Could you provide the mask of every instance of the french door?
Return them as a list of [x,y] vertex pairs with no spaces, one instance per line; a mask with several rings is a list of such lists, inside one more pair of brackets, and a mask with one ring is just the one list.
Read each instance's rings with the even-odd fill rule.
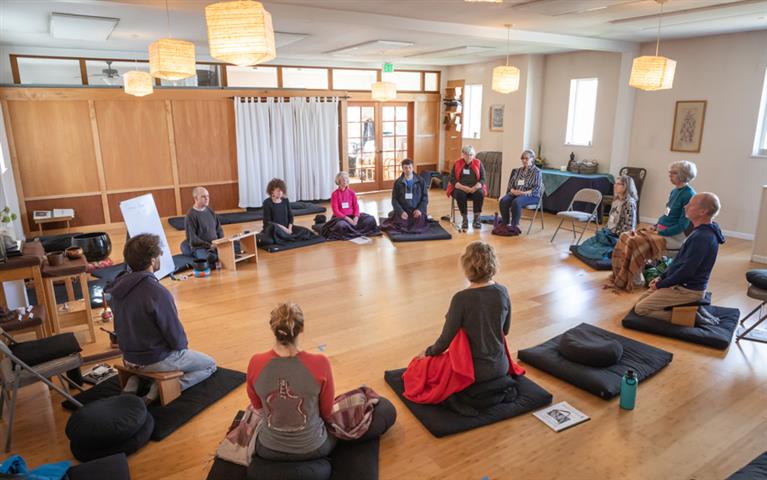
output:
[[352,189],[361,192],[390,189],[401,173],[401,161],[405,158],[412,158],[412,103],[404,102],[349,102],[346,114],[348,169]]

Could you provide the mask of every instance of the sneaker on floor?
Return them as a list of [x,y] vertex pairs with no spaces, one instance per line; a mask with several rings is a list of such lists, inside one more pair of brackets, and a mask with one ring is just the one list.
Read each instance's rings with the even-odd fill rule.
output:
[[473,228],[476,229],[481,229],[482,225],[481,223],[479,214],[476,214],[474,218],[473,224]]
[[463,229],[468,229],[469,224],[468,219],[467,217],[463,217],[461,225],[462,230]]
[[135,394],[138,392],[140,381],[139,377],[135,375],[128,377],[125,385],[122,390],[122,393],[131,394]]
[[148,406],[159,398],[159,386],[157,382],[153,382],[147,394],[143,397],[144,403]]

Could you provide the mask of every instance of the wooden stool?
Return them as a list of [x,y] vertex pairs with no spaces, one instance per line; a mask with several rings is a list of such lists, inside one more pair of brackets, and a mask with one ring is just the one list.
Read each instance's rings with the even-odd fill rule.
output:
[[130,377],[135,376],[153,380],[158,384],[160,401],[162,406],[167,405],[180,396],[181,392],[180,378],[185,374],[181,371],[148,372],[138,369],[129,368],[123,365],[114,365],[118,372],[121,387],[124,387]]
[[[216,247],[218,258],[224,269],[236,270],[237,263],[244,261],[258,263],[258,256],[256,246],[256,232],[253,231],[245,234],[238,234],[220,239],[215,240],[211,243]],[[240,241],[241,254],[236,255],[234,249],[234,241]]]
[[705,292],[704,297],[699,301],[671,307],[666,307],[665,310],[671,310],[672,314],[671,323],[680,326],[694,327],[697,313],[699,308],[711,304],[712,292]]
[[[89,343],[96,342],[95,330],[92,315],[86,270],[87,264],[85,257],[70,259],[66,258],[62,264],[57,266],[52,266],[47,263],[43,264],[42,274],[48,308],[51,331],[55,334],[61,333],[61,329],[84,323],[90,332],[91,339]],[[54,284],[62,281],[66,283],[68,300],[68,304],[72,305],[70,310],[65,313],[59,313],[55,293]],[[82,301],[75,301],[71,281],[73,277],[78,278],[83,296]]]
[[[49,335],[51,330],[47,330],[46,317],[50,319],[50,314],[43,279],[41,273],[41,265],[46,255],[40,241],[25,242],[22,248],[22,255],[8,258],[5,263],[0,263],[0,282],[33,279],[33,284],[39,308],[34,311],[37,318],[44,319],[40,328],[33,328],[38,338]],[[0,305],[7,308],[7,302],[3,288],[0,288]]]

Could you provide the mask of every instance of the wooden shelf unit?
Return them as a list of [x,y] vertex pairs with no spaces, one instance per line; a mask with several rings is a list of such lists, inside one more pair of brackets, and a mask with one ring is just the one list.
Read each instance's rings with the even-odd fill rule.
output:
[[[444,170],[449,171],[452,167],[454,161],[460,157],[462,145],[462,136],[463,118],[462,118],[465,80],[449,80],[445,89],[443,97],[444,114],[443,123],[445,129],[444,164]],[[448,106],[447,103],[452,101],[458,101],[459,105],[454,105]]]

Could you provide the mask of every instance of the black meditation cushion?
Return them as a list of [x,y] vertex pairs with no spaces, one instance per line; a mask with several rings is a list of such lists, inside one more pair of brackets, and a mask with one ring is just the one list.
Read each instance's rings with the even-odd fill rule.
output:
[[129,455],[135,452],[148,443],[150,439],[155,426],[154,418],[148,413],[144,423],[140,428],[132,437],[120,443],[110,445],[106,444],[95,447],[84,447],[76,442],[70,441],[70,449],[75,458],[82,462],[89,461],[104,457],[121,453]]
[[559,343],[559,351],[566,358],[574,362],[595,367],[607,367],[616,364],[621,358],[623,354],[623,346],[617,341],[592,335],[582,329],[574,328],[561,335]]
[[767,479],[767,451],[754,459],[749,463],[729,477],[727,480],[763,480]]
[[134,395],[120,395],[106,398],[88,404],[74,412],[67,423],[65,432],[70,441],[82,448],[100,448],[122,443],[134,437],[145,425],[147,417],[151,418],[142,398]]
[[99,478],[113,480],[130,480],[130,475],[128,462],[125,454],[121,453],[104,457],[74,466],[68,469],[66,479],[71,480],[91,480]]
[[379,402],[375,405],[373,419],[367,431],[363,436],[356,440],[350,441],[346,441],[346,443],[351,443],[364,442],[378,438],[384,434],[396,422],[397,412],[393,404],[386,398],[380,396]]
[[746,274],[747,281],[756,287],[767,291],[767,269],[756,269],[748,272]]
[[277,462],[263,459],[254,455],[247,470],[247,480],[329,480],[332,473],[331,461],[327,458],[322,458],[306,461]]
[[655,334],[723,350],[729,347],[734,332],[739,322],[740,313],[739,309],[715,306],[706,306],[705,309],[720,320],[717,325],[705,324],[692,327],[677,325],[661,320],[637,315],[632,309],[622,322],[623,327]]
[[25,363],[32,366],[80,352],[81,348],[74,334],[70,332],[41,339],[18,343],[10,347],[12,353]]

